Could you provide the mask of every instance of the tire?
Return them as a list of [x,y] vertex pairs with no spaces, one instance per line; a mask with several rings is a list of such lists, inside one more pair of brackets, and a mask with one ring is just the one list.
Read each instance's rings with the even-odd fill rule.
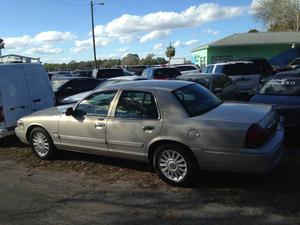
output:
[[52,139],[46,130],[40,127],[37,127],[33,129],[30,134],[30,142],[32,149],[33,153],[39,158],[44,159],[49,159],[53,158],[55,151],[55,147],[53,143]]
[[159,177],[165,182],[173,186],[185,186],[192,183],[195,173],[197,169],[197,165],[196,161],[194,157],[188,150],[184,148],[179,145],[173,144],[166,144],[157,148],[154,154],[153,161],[153,165],[156,172]]

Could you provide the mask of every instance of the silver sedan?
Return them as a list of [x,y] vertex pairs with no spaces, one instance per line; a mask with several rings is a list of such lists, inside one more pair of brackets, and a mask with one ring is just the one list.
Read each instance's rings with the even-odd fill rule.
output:
[[113,85],[96,90],[73,107],[53,107],[22,118],[17,123],[16,133],[21,141],[31,145],[34,153],[41,159],[50,159],[60,149],[135,160],[150,161],[161,179],[172,185],[184,185],[191,181],[199,169],[258,173],[271,171],[279,161],[283,153],[282,144],[284,133],[278,118],[271,106],[236,103],[224,103],[200,85],[191,82],[179,81],[154,81],[139,81]]

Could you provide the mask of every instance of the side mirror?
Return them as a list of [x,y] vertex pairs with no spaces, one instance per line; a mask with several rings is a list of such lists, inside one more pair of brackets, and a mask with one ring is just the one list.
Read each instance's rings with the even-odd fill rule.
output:
[[223,89],[222,91],[222,88],[215,88],[214,90],[213,88],[213,93],[218,94],[222,93]]
[[65,115],[68,116],[72,116],[74,113],[74,111],[72,107],[68,108],[67,109],[65,112]]

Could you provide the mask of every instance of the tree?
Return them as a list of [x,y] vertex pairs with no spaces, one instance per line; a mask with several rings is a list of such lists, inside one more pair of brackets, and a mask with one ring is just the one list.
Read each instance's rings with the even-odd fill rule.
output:
[[140,59],[138,55],[136,54],[129,54],[126,56],[121,60],[123,66],[124,65],[130,66],[137,65],[138,65],[140,61]]
[[0,56],[2,56],[2,51],[1,50],[4,49],[5,45],[4,40],[0,38],[0,52]]
[[256,29],[251,29],[247,32],[250,33],[257,33],[260,32]]
[[169,59],[169,65],[170,63],[171,58],[175,56],[175,47],[172,46],[170,42],[170,46],[168,48],[167,46],[166,55]]
[[262,22],[265,27],[266,27],[268,31],[299,31],[299,19],[300,11],[299,0],[258,0],[256,4],[253,7],[254,11],[254,15],[258,21]]
[[145,65],[155,65],[156,63],[156,61],[154,57],[154,54],[150,53],[143,59],[142,59],[140,64]]

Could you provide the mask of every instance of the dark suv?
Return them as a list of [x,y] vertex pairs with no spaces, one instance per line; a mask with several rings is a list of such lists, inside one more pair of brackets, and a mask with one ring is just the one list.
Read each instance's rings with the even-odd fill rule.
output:
[[182,75],[180,71],[178,69],[174,68],[170,68],[154,67],[148,67],[143,71],[142,76],[148,79],[156,79],[167,80],[174,79],[179,76]]

